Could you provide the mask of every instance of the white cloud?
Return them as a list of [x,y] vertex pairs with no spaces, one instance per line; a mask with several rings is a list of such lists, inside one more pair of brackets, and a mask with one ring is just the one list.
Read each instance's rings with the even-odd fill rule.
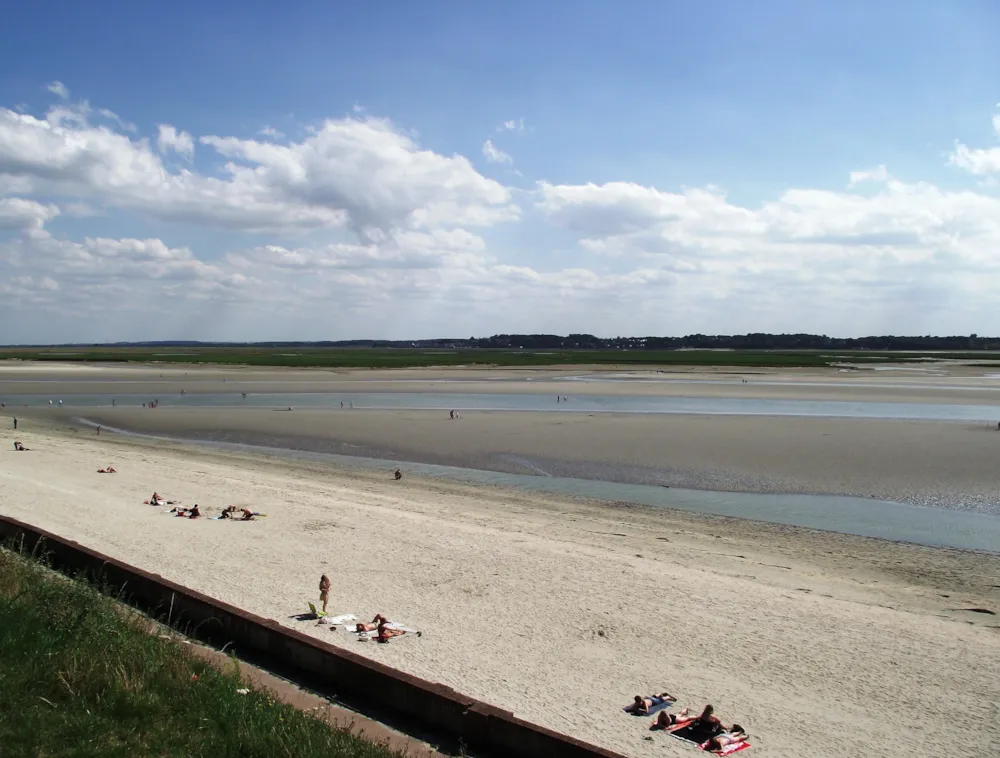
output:
[[986,148],[971,148],[961,143],[956,143],[955,148],[949,157],[949,163],[977,175],[984,175],[996,173],[1000,173],[1000,147]]
[[520,117],[520,119],[504,121],[501,125],[497,127],[497,132],[512,131],[517,131],[519,132],[524,131],[524,119]]
[[69,98],[69,91],[65,84],[60,81],[54,81],[47,86],[48,91],[56,95],[61,99],[65,100]]
[[[466,157],[432,152],[392,122],[363,113],[320,123],[292,142],[267,126],[253,139],[208,134],[199,140],[165,123],[154,135],[136,136],[116,113],[65,99],[41,118],[0,108],[0,296],[13,307],[30,306],[35,318],[18,322],[10,339],[317,339],[583,331],[610,334],[758,331],[883,332],[1000,332],[1000,295],[993,290],[1000,268],[1000,199],[982,189],[950,190],[894,178],[884,165],[850,173],[847,189],[790,188],[763,203],[737,203],[715,185],[667,190],[626,181],[595,183],[538,182],[525,218],[507,187],[478,173]],[[235,231],[239,235],[202,235],[185,227],[182,246],[167,224],[143,234],[142,216]],[[960,159],[992,181],[992,149],[966,148]],[[62,212],[57,230],[81,228],[80,216],[97,233],[68,240],[46,226]],[[490,226],[520,218],[525,224],[515,235],[491,237]],[[483,155],[509,164],[510,159],[488,140]],[[505,122],[498,132],[521,132],[523,120]],[[179,168],[162,153],[189,158]],[[121,238],[123,221],[137,238]]]
[[276,128],[269,126],[265,126],[256,132],[260,136],[276,140],[280,140],[284,139],[286,135]]
[[873,169],[857,171],[851,171],[850,176],[849,187],[854,187],[860,183],[873,182],[884,182],[888,180],[889,176],[886,166],[882,164]]
[[[42,119],[0,108],[0,189],[7,185],[35,193],[67,194],[119,208],[137,210],[159,218],[233,229],[262,230],[300,230],[349,225],[363,236],[398,228],[418,228],[429,224],[486,226],[519,217],[508,188],[479,174],[464,156],[444,156],[422,148],[384,119],[330,119],[301,142],[283,144],[218,136],[202,137],[200,142],[228,160],[220,177],[185,169],[170,171],[145,139],[136,139],[110,128],[89,123],[90,108],[61,107],[53,109]],[[164,125],[158,135],[159,148],[189,153],[187,135]]]
[[495,146],[491,139],[487,139],[482,146],[482,153],[490,163],[504,163],[511,164],[512,160],[511,156],[506,153]]
[[60,210],[56,205],[39,203],[33,200],[15,197],[0,198],[0,230],[19,230],[40,229],[49,221],[59,215]]
[[184,131],[178,131],[174,126],[161,124],[158,128],[157,146],[162,155],[172,151],[191,161],[194,157],[194,142],[192,136]]

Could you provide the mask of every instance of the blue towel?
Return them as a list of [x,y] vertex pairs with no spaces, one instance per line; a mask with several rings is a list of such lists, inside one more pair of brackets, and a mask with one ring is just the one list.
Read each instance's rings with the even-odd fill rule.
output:
[[633,706],[627,706],[622,710],[632,715],[641,716],[646,716],[653,715],[672,706],[674,701],[667,699],[662,699],[657,696],[650,696],[649,698],[653,703],[646,712],[641,713],[631,710]]

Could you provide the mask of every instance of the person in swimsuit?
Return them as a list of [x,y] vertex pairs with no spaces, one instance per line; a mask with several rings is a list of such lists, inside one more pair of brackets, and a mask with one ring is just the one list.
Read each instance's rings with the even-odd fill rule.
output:
[[329,593],[331,586],[331,581],[327,575],[323,574],[321,577],[319,584],[320,595],[320,599],[322,603],[322,609],[325,614],[327,612],[327,608]]
[[380,643],[388,643],[391,638],[401,636],[407,633],[406,631],[401,629],[394,629],[387,626],[389,622],[384,618],[378,623],[376,641]]
[[361,622],[356,624],[356,632],[364,632],[376,630],[381,623],[390,623],[388,619],[381,614],[376,614],[372,622],[366,623]]
[[641,695],[636,695],[632,704],[626,708],[627,712],[639,715],[644,715],[648,712],[649,708],[662,703],[667,700],[676,701],[674,697],[668,693],[664,692],[644,699]]
[[738,724],[734,724],[732,727],[712,737],[703,745],[703,749],[710,751],[718,751],[728,746],[738,744],[747,740],[748,736],[743,728]]
[[235,505],[229,505],[223,509],[220,515],[220,519],[232,519],[234,514],[237,509]]
[[246,521],[252,521],[257,514],[250,509],[251,508],[245,507],[241,509],[243,515],[241,520]]
[[110,474],[117,473],[113,466],[110,465],[105,468],[99,469],[98,468],[97,473],[101,473]]
[[14,444],[14,449],[17,451],[28,451],[29,449],[24,446],[20,441],[15,441]]
[[661,711],[650,727],[651,731],[671,729],[675,727],[685,726],[694,720],[690,714],[688,709],[684,708],[678,713],[670,713],[666,711]]

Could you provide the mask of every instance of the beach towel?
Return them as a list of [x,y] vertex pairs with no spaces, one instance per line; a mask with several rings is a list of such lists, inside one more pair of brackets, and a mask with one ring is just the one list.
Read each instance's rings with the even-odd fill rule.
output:
[[696,720],[673,730],[667,729],[672,736],[700,747],[704,744],[716,733],[715,728],[707,724],[701,723]]
[[336,616],[329,616],[329,615],[320,618],[320,622],[326,625],[335,626],[339,626],[352,623],[357,621],[357,616],[353,614],[344,614]]
[[662,698],[652,695],[645,698],[652,701],[653,704],[644,712],[637,712],[632,710],[634,703],[623,708],[623,711],[635,716],[645,716],[654,715],[660,711],[668,708],[673,705],[675,701],[670,700],[666,698]]
[[[743,741],[733,744],[728,745],[720,750],[714,751],[710,751],[713,755],[722,756],[727,756],[735,753],[752,746],[748,741],[744,740]],[[698,747],[707,751],[707,741]]]
[[318,618],[321,618],[327,616],[326,612],[319,610],[313,602],[308,602],[308,606],[312,614]]

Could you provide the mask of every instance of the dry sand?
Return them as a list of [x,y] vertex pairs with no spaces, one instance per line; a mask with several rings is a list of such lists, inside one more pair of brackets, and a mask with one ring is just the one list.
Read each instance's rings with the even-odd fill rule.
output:
[[275,446],[529,474],[543,474],[687,488],[732,491],[843,494],[1000,513],[996,474],[1000,452],[1000,431],[983,423],[752,416],[666,415],[466,411],[455,421],[441,411],[297,410],[290,413],[267,409],[160,408],[155,411],[121,407],[31,412],[29,418],[72,418],[79,415],[108,426],[148,433]]
[[[712,701],[724,720],[743,723],[752,736],[754,756],[909,756],[914,758],[988,752],[1000,737],[1000,624],[995,616],[953,609],[1000,609],[1000,558],[643,508],[623,508],[410,477],[396,483],[381,474],[200,451],[62,431],[28,430],[19,435],[32,452],[0,448],[0,512],[41,526],[287,625],[504,707],[530,720],[633,756],[692,755],[691,750],[619,711],[635,694],[667,689],[693,708]],[[379,610],[425,631],[423,638],[405,637],[385,646],[359,644],[347,635],[290,618],[303,610],[323,571],[332,577],[331,611],[371,615]],[[179,520],[141,503],[154,490],[213,511],[228,503],[249,504],[271,515],[255,523]],[[94,471],[111,462],[122,472],[108,477]]]

